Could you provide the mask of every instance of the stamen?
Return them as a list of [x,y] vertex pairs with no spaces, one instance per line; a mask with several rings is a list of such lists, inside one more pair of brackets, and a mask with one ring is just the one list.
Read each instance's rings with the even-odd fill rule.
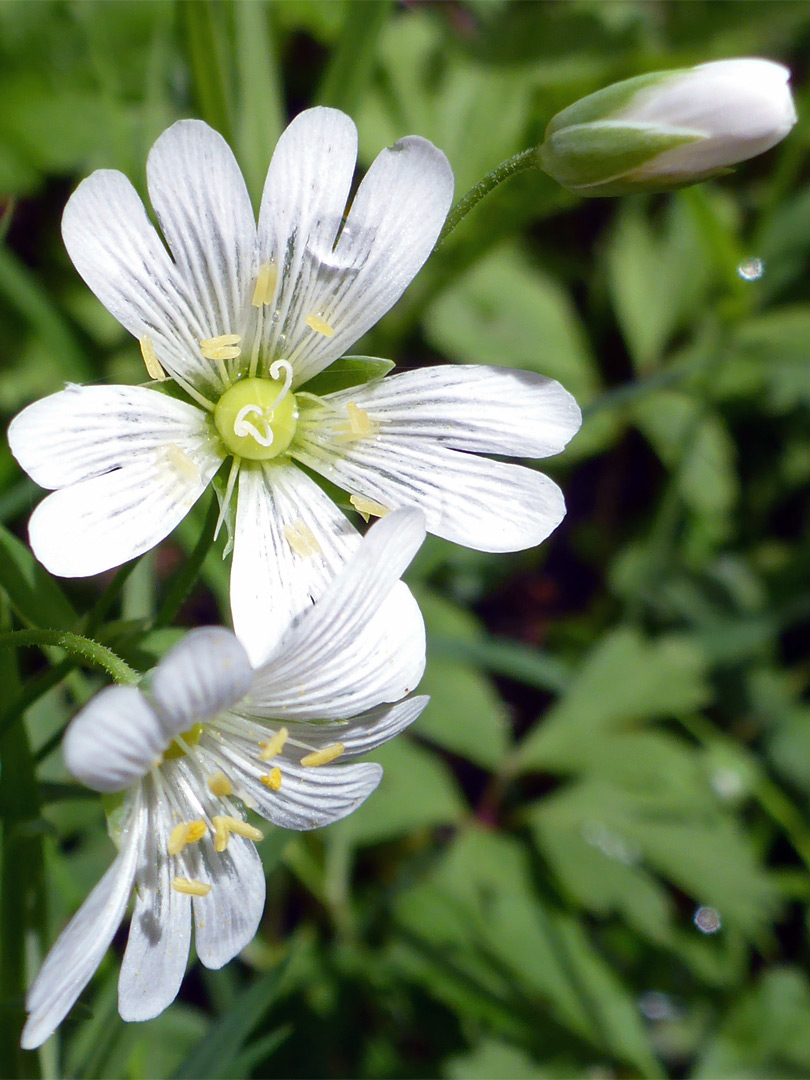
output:
[[346,408],[348,419],[348,430],[344,429],[338,436],[339,441],[352,441],[359,438],[375,435],[379,432],[379,424],[369,418],[368,413],[353,402],[348,402]]
[[231,833],[240,836],[257,843],[265,838],[262,831],[239,818],[228,816],[216,816],[212,819],[215,830],[215,838],[214,842],[215,850],[219,852],[224,851],[227,845]]
[[200,473],[197,465],[177,444],[167,444],[164,448],[165,457],[169,464],[179,475],[183,482],[191,486],[197,486],[200,481]]
[[314,331],[328,338],[332,338],[335,333],[334,328],[327,323],[319,314],[314,314],[306,317],[305,322],[308,327]]
[[280,790],[282,782],[282,775],[279,767],[273,768],[269,774],[260,776],[260,782],[267,787],[275,791]]
[[207,359],[215,361],[237,359],[241,353],[240,343],[242,339],[239,334],[227,334],[200,341],[200,349],[203,356]]
[[282,531],[289,545],[295,553],[303,557],[310,557],[320,554],[322,550],[316,538],[310,529],[301,519],[297,519],[293,524],[283,526]]
[[139,340],[140,348],[147,372],[151,379],[158,381],[166,381],[169,377],[161,365],[158,359],[151,339],[148,335],[144,335]]
[[269,761],[281,752],[289,736],[289,730],[285,727],[281,727],[268,741],[258,743],[261,749],[260,758],[263,761]]
[[167,844],[168,854],[173,856],[178,854],[188,845],[198,842],[208,831],[206,823],[201,819],[188,823],[180,823],[171,831]]
[[330,763],[336,759],[344,753],[345,747],[343,743],[335,743],[324,747],[319,750],[309,754],[300,759],[300,764],[305,767],[315,767]]
[[379,503],[366,497],[352,494],[349,499],[352,505],[368,523],[370,516],[382,517],[390,512],[390,508],[386,507]]
[[233,792],[233,786],[230,780],[221,770],[208,778],[207,784],[210,790],[215,796],[222,797],[230,796]]
[[238,473],[241,463],[241,458],[235,455],[233,459],[229,473],[225,491],[221,502],[220,509],[214,532],[214,541],[216,541],[228,511]]
[[254,307],[259,308],[263,305],[270,305],[274,297],[278,280],[278,269],[275,263],[271,261],[262,265],[258,274],[251,303]]
[[208,895],[212,889],[211,885],[187,878],[175,877],[172,882],[172,887],[178,892],[189,895],[202,897]]

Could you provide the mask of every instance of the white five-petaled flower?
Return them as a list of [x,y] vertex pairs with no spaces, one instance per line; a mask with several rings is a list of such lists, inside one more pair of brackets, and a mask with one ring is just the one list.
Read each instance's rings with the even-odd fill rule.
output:
[[425,536],[422,514],[405,509],[376,524],[318,601],[287,630],[269,661],[254,669],[235,635],[221,627],[192,630],[153,670],[139,687],[115,686],[102,691],[74,718],[63,741],[67,768],[83,783],[105,793],[124,793],[114,816],[119,855],[50,951],[28,995],[23,1048],[36,1048],[56,1029],[94,973],[123,918],[135,885],[134,911],[119,980],[119,1011],[125,1020],[145,1020],[157,1015],[174,1000],[185,972],[194,913],[196,951],[203,965],[218,969],[244,948],[256,932],[265,901],[265,879],[255,844],[263,834],[245,820],[244,805],[281,827],[302,830],[334,822],[354,810],[378,785],[383,769],[374,763],[330,764],[368,751],[397,734],[419,716],[428,698],[406,696],[420,680],[425,662],[424,625],[393,616],[395,594],[412,599],[399,578]]
[[429,531],[480,550],[509,552],[538,544],[558,525],[566,511],[560,490],[548,477],[528,468],[480,457],[480,452],[539,458],[559,452],[580,426],[580,413],[572,397],[555,382],[530,373],[493,367],[436,367],[398,374],[318,397],[307,383],[336,360],[394,304],[430,254],[452,201],[453,176],[445,155],[422,137],[407,137],[380,153],[360,185],[344,218],[356,163],[357,137],[352,119],[337,110],[317,108],[301,113],[283,133],[269,166],[257,226],[244,181],[227,143],[202,121],[179,121],[162,134],[149,154],[146,180],[168,253],[129,180],[116,171],[97,171],[80,185],[65,209],[62,232],[69,254],[84,280],[116,318],[138,338],[152,380],[173,379],[190,401],[148,387],[72,386],[28,407],[10,425],[9,443],[22,468],[51,493],[31,515],[31,548],[50,571],[63,576],[91,575],[138,556],[163,539],[187,513],[228,458],[225,503],[237,492],[230,600],[235,628],[255,663],[271,648],[281,626],[311,603],[359,541],[359,533],[299,463],[347,491],[355,508],[369,515],[412,504],[423,509]]

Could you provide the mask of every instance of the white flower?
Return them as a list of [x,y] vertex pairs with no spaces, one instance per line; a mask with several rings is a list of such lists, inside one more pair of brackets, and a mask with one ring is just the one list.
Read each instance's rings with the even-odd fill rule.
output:
[[583,195],[607,195],[693,183],[770,149],[787,135],[798,119],[789,85],[790,71],[782,65],[759,57],[715,61],[687,69],[656,72],[620,82],[576,102],[551,119],[540,153],[544,168],[564,186]]
[[395,617],[396,597],[412,600],[399,578],[424,538],[423,516],[415,510],[396,512],[369,530],[358,551],[320,597],[286,633],[271,659],[255,670],[234,634],[222,628],[194,629],[153,670],[139,687],[112,686],[101,692],[73,719],[64,739],[64,758],[72,774],[96,791],[123,793],[123,801],[113,815],[119,855],[50,951],[28,995],[23,1048],[36,1048],[56,1029],[94,973],[125,914],[134,885],[135,906],[119,979],[119,1010],[125,1021],[154,1018],[175,999],[186,969],[193,911],[197,956],[206,967],[218,969],[244,948],[256,932],[265,901],[265,879],[255,844],[262,832],[246,822],[243,805],[283,828],[306,830],[340,819],[357,807],[378,785],[383,771],[378,764],[329,764],[363,754],[397,734],[419,715],[428,698],[404,698],[420,680],[425,662],[424,625]]
[[231,593],[234,627],[255,661],[267,653],[282,626],[310,603],[359,541],[357,531],[298,462],[343,488],[359,511],[374,514],[413,504],[423,509],[430,532],[482,550],[506,552],[538,544],[565,515],[558,486],[536,471],[475,456],[480,452],[540,458],[560,451],[580,425],[579,409],[559,384],[533,374],[488,367],[440,367],[400,374],[319,398],[307,392],[307,383],[339,357],[394,304],[430,254],[452,201],[453,177],[445,155],[421,137],[404,138],[376,157],[343,219],[356,165],[356,130],[349,116],[318,107],[300,114],[283,133],[269,167],[257,228],[245,184],[229,147],[215,131],[199,121],[178,121],[157,140],[146,164],[149,191],[171,258],[128,179],[116,171],[97,171],[81,184],[64,210],[63,237],[79,273],[112,314],[139,340],[150,377],[173,379],[190,402],[147,387],[74,386],[27,407],[13,422],[8,435],[13,454],[38,485],[53,491],[31,515],[31,548],[50,571],[67,577],[97,573],[144,553],[171,532],[228,458],[226,500],[237,490]]

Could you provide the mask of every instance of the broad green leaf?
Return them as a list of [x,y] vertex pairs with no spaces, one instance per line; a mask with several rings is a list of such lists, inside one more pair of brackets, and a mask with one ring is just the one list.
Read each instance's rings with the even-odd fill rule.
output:
[[715,412],[705,413],[700,403],[680,392],[664,390],[645,396],[634,405],[633,414],[636,423],[666,465],[675,471],[678,487],[684,500],[696,513],[719,518],[725,524],[739,497],[739,487],[735,466],[735,446],[723,419]]
[[344,356],[331,364],[302,387],[305,392],[321,396],[353,387],[384,376],[396,366],[393,361],[374,357],[358,356]]
[[[472,829],[459,837],[434,874],[398,898],[395,914],[414,940],[423,940],[439,958],[445,957],[458,982],[469,980],[502,1001],[511,1001],[516,1020],[535,1009],[538,995],[553,1018],[577,1035],[606,1048],[613,1055],[652,1077],[661,1074],[633,1001],[607,962],[599,955],[576,920],[552,908],[536,891],[527,852],[514,840]],[[435,989],[441,996],[444,983],[436,983]]]
[[810,1069],[810,1029],[806,1023],[810,1008],[810,989],[805,971],[791,965],[766,970],[757,984],[748,990],[741,999],[731,999],[731,1008],[719,1025],[712,1025],[712,1038],[702,1053],[696,1069],[692,1074],[695,1080],[735,1080],[742,1076],[805,1077]]
[[76,625],[77,616],[66,596],[53,578],[35,558],[30,549],[7,530],[0,525],[0,587],[5,590],[14,609],[22,620],[33,627],[53,629],[70,629]]
[[609,730],[631,727],[640,721],[687,713],[705,703],[708,698],[704,660],[700,652],[688,639],[672,635],[648,642],[636,629],[619,628],[603,638],[586,658],[576,680],[566,694],[534,727],[518,747],[517,758],[522,768],[570,767],[570,763],[577,760],[577,747]]
[[775,911],[777,898],[776,884],[759,865],[752,844],[728,812],[709,804],[708,789],[702,798],[698,789],[656,791],[650,788],[636,788],[596,772],[566,786],[530,809],[527,820],[542,833],[549,830],[579,832],[583,839],[620,863],[660,874],[692,898],[696,906],[703,904],[716,908],[723,922],[755,938]]
[[443,747],[461,755],[484,768],[495,769],[502,760],[508,748],[509,736],[505,708],[488,679],[471,664],[444,655],[437,655],[432,646],[435,635],[447,641],[476,641],[483,635],[473,616],[435,594],[420,592],[419,598],[428,633],[428,660],[426,670],[418,689],[419,693],[430,695],[431,701],[417,722],[416,732]]
[[[508,245],[478,260],[471,269],[446,288],[426,311],[425,328],[430,342],[455,361],[528,369],[559,380],[584,407],[598,396],[600,380],[585,331],[567,292],[551,277],[532,265],[519,250]],[[589,454],[603,446],[616,426],[613,416],[597,412],[585,425],[566,452],[569,457]]]
[[465,813],[464,799],[451,772],[437,755],[402,736],[374,751],[370,758],[383,766],[384,774],[379,788],[352,815],[332,828],[341,830],[353,842],[360,845],[374,844],[404,836],[420,829],[457,824]]

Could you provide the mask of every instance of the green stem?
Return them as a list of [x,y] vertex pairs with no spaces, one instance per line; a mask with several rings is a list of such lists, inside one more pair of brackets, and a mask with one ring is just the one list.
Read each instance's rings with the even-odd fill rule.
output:
[[20,646],[54,646],[63,649],[72,657],[87,665],[105,670],[116,682],[131,685],[140,681],[140,674],[108,648],[90,639],[68,631],[36,629],[38,630],[20,630],[0,633],[0,647],[12,648]]
[[154,628],[165,627],[171,623],[196,581],[203,563],[214,542],[214,531],[218,515],[218,503],[213,491],[200,536],[192,551],[172,580],[165,598],[154,621]]
[[496,187],[504,181],[521,172],[540,168],[536,147],[532,147],[499,164],[460,199],[451,210],[435,246],[439,247],[448,236],[475,206]]

